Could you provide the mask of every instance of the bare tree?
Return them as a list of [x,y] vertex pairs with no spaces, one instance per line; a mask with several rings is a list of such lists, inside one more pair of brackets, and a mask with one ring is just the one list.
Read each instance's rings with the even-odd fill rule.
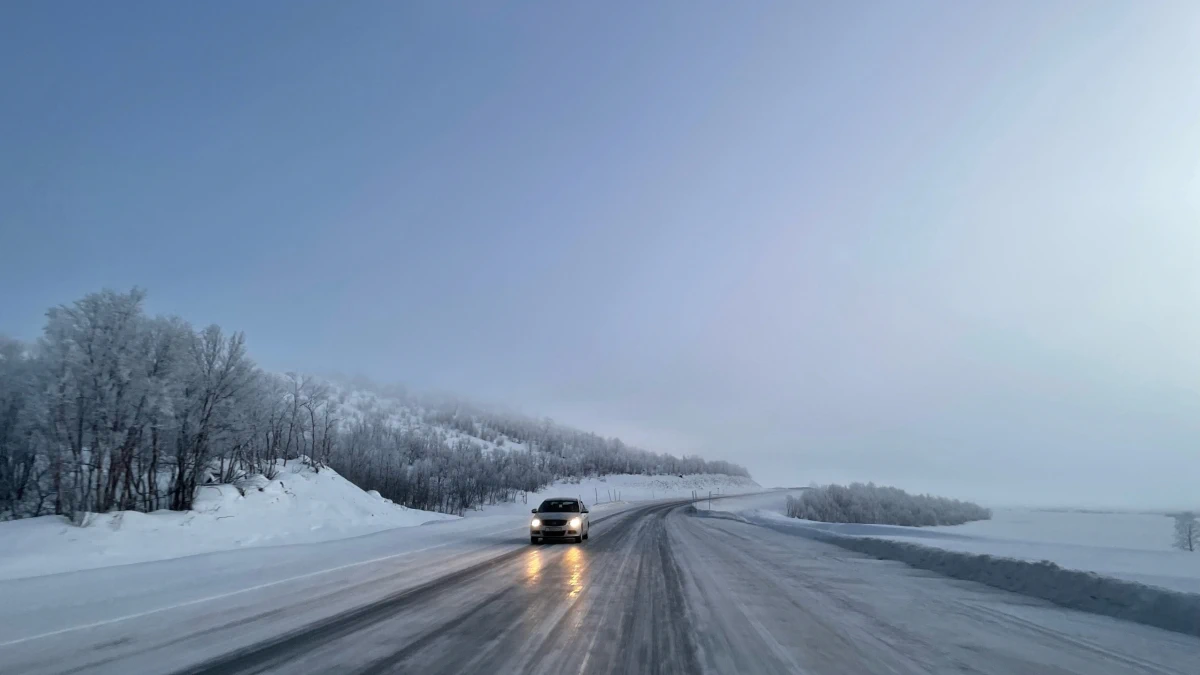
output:
[[1200,524],[1195,513],[1190,511],[1175,514],[1175,547],[1181,550],[1193,552],[1200,548]]
[[[40,407],[35,384],[37,377],[37,362],[30,358],[26,346],[15,340],[0,335],[0,519],[19,516],[26,506],[29,490],[37,491],[38,462],[37,453],[42,441],[36,421]],[[40,510],[42,501],[38,499],[35,511]]]

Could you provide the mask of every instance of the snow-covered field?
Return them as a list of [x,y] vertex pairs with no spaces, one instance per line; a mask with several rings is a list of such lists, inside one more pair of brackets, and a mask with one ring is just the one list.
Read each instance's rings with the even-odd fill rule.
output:
[[1171,521],[1164,516],[1124,513],[1047,512],[1024,509],[997,510],[992,520],[951,527],[913,527],[815,522],[784,516],[786,492],[716,501],[712,508],[730,512],[722,517],[743,519],[787,535],[799,535],[879,558],[904,562],[910,566],[1051,601],[1062,606],[1106,615],[1200,636],[1200,555],[1170,550]]
[[[1050,561],[1064,568],[1089,572],[1188,593],[1200,593],[1200,554],[1173,550],[1173,520],[1165,515],[1123,512],[1102,513],[1008,508],[994,510],[992,519],[955,526],[935,527],[908,527],[884,525],[841,524],[791,520],[815,529],[842,535],[875,537],[939,548],[945,550],[1010,558],[1033,562]],[[781,492],[774,495],[714,502],[715,509],[781,517],[784,510],[785,494]]]
[[311,543],[355,536],[453,518],[444,514],[404,508],[380,497],[376,492],[364,492],[329,468],[316,472],[296,460],[280,466],[278,475],[271,481],[259,477],[237,485],[206,486],[199,490],[192,512],[162,511],[147,514],[129,511],[89,515],[83,527],[76,526],[63,516],[48,516],[0,523],[0,580],[165,559],[247,547]]
[[890,528],[882,532],[861,531],[857,533],[913,542],[959,552],[988,554],[1030,561],[1048,560],[1066,568],[1094,572],[1104,575],[1185,592],[1200,593],[1200,554],[1174,550],[1171,545],[1173,540],[1173,520],[1165,515],[1130,513],[1057,512],[1022,509],[1000,509],[994,511],[993,519],[956,526],[924,528]]
[[[202,488],[191,512],[160,511],[153,513],[122,512],[90,515],[82,528],[62,517],[51,516],[0,523],[0,579],[13,579],[246,548],[318,543],[458,518],[444,514],[405,508],[380,497],[376,491],[363,491],[329,468],[316,472],[297,461],[279,467],[279,474],[270,482],[260,477],[235,486],[223,485]],[[697,495],[746,493],[762,489],[747,478],[719,475],[658,476],[616,475],[571,482],[559,482],[516,503],[498,504],[469,514],[472,518],[524,514],[546,496],[579,496],[600,515],[621,503]],[[392,536],[411,536],[398,531]]]

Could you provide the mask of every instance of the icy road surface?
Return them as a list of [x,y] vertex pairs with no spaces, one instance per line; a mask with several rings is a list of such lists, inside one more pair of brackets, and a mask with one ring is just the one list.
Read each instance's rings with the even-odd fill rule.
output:
[[[275,550],[278,559],[250,574],[243,552],[201,559],[212,573],[202,588],[182,577],[168,604],[134,613],[115,599],[129,596],[119,586],[145,580],[156,597],[166,594],[172,574],[196,571],[197,559],[184,559],[0,583],[0,672],[7,673],[669,673],[930,673],[1061,674],[1197,673],[1200,639],[1064,609],[972,583],[951,580],[724,517],[696,516],[678,503],[655,503],[596,518],[590,541],[582,545],[530,546],[522,528],[463,531],[442,524],[420,529],[429,540],[405,552],[388,552],[386,536]],[[335,552],[375,555],[375,562],[348,563]],[[306,571],[297,557],[342,565]]]

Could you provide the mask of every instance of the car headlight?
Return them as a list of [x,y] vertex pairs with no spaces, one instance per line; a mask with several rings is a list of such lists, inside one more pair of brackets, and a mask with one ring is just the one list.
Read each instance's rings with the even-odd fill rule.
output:
[[568,524],[570,527],[577,528],[581,527],[581,518],[577,517],[570,519]]
[[531,520],[531,527],[533,528],[537,528],[541,526],[541,522],[539,519],[535,518]]

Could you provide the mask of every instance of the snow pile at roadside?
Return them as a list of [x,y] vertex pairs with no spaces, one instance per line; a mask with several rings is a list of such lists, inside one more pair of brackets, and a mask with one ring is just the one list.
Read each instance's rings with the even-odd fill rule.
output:
[[759,511],[745,514],[751,521],[784,532],[808,537],[879,558],[900,561],[912,566],[956,578],[983,583],[997,588],[1047,600],[1064,607],[1110,616],[1200,637],[1200,594],[1185,593],[1078,570],[1066,569],[1050,561],[1035,562],[993,555],[961,552],[892,539],[838,533],[817,523],[789,518],[778,513]]
[[163,559],[254,546],[307,543],[343,538],[452,518],[444,514],[408,509],[381,498],[376,491],[365,492],[330,469],[314,470],[294,460],[279,466],[279,474],[271,481],[259,475],[232,485],[213,485],[200,488],[191,511],[181,512],[161,510],[150,514],[128,511],[89,515],[81,528],[62,516],[48,516],[0,523],[0,580]]
[[468,512],[467,516],[480,514],[489,515],[500,513],[527,513],[543,499],[553,497],[577,497],[590,507],[599,506],[601,511],[612,504],[665,499],[690,499],[694,495],[706,498],[711,491],[713,496],[761,492],[763,488],[747,477],[718,474],[655,475],[616,474],[577,480],[560,480],[535,493],[528,493],[515,503],[491,505],[478,512]]

